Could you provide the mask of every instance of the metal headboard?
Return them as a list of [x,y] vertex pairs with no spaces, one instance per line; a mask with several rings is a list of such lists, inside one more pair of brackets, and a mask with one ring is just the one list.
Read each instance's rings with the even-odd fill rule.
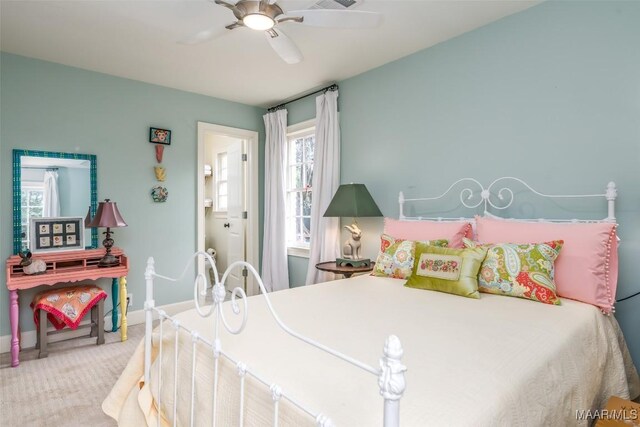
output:
[[[519,183],[532,193],[543,198],[558,199],[572,199],[603,198],[607,200],[608,214],[603,220],[557,219],[546,219],[547,221],[560,222],[616,222],[615,213],[615,200],[617,196],[617,190],[614,182],[609,182],[604,193],[598,194],[565,195],[547,194],[537,191],[521,179],[507,176],[498,178],[493,181],[486,187],[479,181],[473,178],[462,178],[456,181],[443,193],[438,196],[422,198],[405,198],[404,193],[399,192],[399,218],[409,220],[422,220],[457,221],[462,218],[428,217],[411,217],[404,214],[405,203],[410,202],[433,201],[441,199],[448,195],[459,183],[467,183],[465,187],[460,190],[459,197],[460,201],[465,208],[475,209],[484,204],[484,213],[489,213],[489,209],[502,210],[509,208],[514,202],[515,194],[508,184]],[[541,221],[541,217],[533,219],[519,219],[526,221]],[[478,202],[472,201],[477,193],[480,196]]]

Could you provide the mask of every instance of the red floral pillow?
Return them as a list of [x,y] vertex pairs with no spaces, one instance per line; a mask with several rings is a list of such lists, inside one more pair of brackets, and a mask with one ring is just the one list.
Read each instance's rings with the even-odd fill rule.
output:
[[564,242],[559,240],[542,243],[524,244],[512,244],[504,243],[496,244],[478,245],[464,238],[465,246],[471,247],[481,246],[487,249],[487,254],[481,266],[478,279],[478,285],[480,292],[519,297],[549,304],[560,305],[560,300],[557,295],[554,279],[554,263],[560,253]]

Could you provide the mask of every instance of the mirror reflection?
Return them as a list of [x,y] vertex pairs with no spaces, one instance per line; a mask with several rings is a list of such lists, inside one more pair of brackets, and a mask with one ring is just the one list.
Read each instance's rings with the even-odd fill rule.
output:
[[[14,227],[20,224],[19,235],[20,239],[19,244],[22,249],[30,247],[29,236],[29,225],[31,218],[62,217],[85,217],[89,208],[92,204],[92,191],[91,169],[93,156],[83,155],[78,158],[64,158],[21,155],[20,160],[20,196],[20,221],[14,221]],[[92,229],[85,229],[85,241],[87,246],[93,246]],[[49,153],[53,155],[62,155],[62,153]],[[15,185],[14,191],[18,190]]]

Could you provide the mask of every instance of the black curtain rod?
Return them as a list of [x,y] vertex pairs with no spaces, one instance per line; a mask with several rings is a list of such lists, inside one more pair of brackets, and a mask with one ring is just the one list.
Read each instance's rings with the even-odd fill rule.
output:
[[292,103],[305,98],[321,92],[325,93],[328,91],[333,91],[338,90],[338,84],[333,84],[323,88],[296,98],[282,103],[275,106],[267,109],[268,112],[276,111],[280,109],[285,107],[286,104]]

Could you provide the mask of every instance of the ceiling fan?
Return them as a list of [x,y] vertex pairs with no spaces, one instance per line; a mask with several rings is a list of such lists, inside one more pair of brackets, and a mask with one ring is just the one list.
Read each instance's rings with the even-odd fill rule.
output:
[[[381,22],[381,14],[374,12],[333,9],[319,9],[299,10],[286,12],[277,4],[276,0],[241,0],[234,4],[223,0],[209,0],[232,11],[237,21],[224,27],[228,30],[244,27],[258,31],[263,31],[271,47],[287,64],[295,64],[302,60],[303,56],[296,44],[278,27],[286,23],[296,23],[311,26],[333,28],[374,28]],[[183,44],[196,44],[208,41],[224,33],[222,28],[212,28],[197,33],[179,42]]]

